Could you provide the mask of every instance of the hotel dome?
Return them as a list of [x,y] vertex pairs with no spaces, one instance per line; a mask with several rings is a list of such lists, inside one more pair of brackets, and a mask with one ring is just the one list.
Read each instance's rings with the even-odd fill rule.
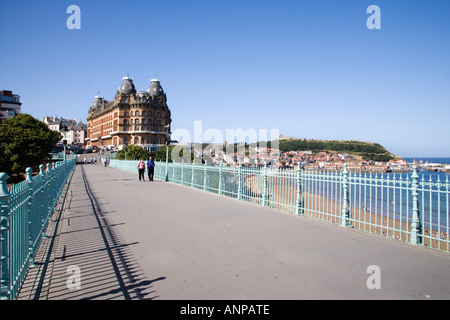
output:
[[96,110],[96,109],[100,108],[103,100],[103,98],[99,96],[95,96],[94,101],[91,106],[92,110]]
[[132,94],[137,92],[133,83],[133,79],[128,77],[123,77],[123,81],[122,85],[118,88],[118,93],[123,94]]
[[154,96],[158,97],[164,95],[164,92],[160,84],[160,81],[157,79],[152,79],[151,82],[151,84],[147,91],[151,96]]

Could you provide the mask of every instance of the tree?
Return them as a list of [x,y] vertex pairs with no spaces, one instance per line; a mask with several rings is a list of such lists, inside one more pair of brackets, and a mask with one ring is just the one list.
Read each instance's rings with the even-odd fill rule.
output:
[[60,140],[61,134],[58,132],[50,130],[46,124],[36,119],[30,115],[22,113],[4,121],[0,126],[0,171],[10,174],[24,174],[26,168],[30,167],[37,169],[39,165],[52,159],[50,153],[54,145]]
[[[179,146],[173,145],[169,145],[169,150],[168,152],[169,158],[168,162],[180,162],[182,158],[186,162],[192,163],[191,162],[193,161],[194,157],[189,148],[187,149]],[[164,146],[154,152],[154,158],[156,161],[160,161],[164,162],[166,161],[167,147],[168,146]]]
[[126,159],[128,160],[144,159],[148,159],[151,155],[151,153],[147,151],[140,146],[136,145],[129,145],[125,146],[119,151],[117,155],[117,159],[121,160],[125,160],[125,152],[126,154]]
[[[166,161],[166,157],[167,149],[166,151],[167,146],[163,146],[165,147],[161,147],[159,150],[155,151],[155,160],[164,162]],[[170,145],[168,155],[169,153],[169,161],[167,162],[172,162],[172,151],[174,147],[173,145]]]

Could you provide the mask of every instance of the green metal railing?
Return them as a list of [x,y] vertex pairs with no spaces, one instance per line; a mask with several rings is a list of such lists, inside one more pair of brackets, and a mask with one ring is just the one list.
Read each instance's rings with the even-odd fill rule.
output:
[[6,182],[8,177],[7,173],[0,173],[0,223],[1,227],[0,242],[0,300],[15,299],[22,285],[29,268],[34,265],[34,258],[45,232],[52,214],[56,208],[57,204],[67,182],[76,164],[76,158],[65,161],[57,162],[46,166],[40,165],[40,173],[32,177],[32,168],[26,168],[27,179],[22,182],[7,188]]
[[[352,173],[347,171],[347,167],[340,171],[298,170],[283,170],[264,167],[235,167],[190,163],[172,163],[156,162],[155,171],[155,178],[165,180],[167,175],[167,181],[255,203],[294,214],[307,216],[340,225],[396,239],[416,245],[421,245],[450,253],[449,229],[450,225],[450,187],[449,176],[445,175],[445,182],[441,181],[439,176],[434,180],[423,175],[419,176],[415,165],[412,173],[384,174]],[[118,160],[112,159],[109,166],[137,173],[137,160]]]

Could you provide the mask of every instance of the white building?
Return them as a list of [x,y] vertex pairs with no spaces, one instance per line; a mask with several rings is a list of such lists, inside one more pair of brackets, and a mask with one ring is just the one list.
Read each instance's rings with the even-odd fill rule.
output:
[[77,121],[77,119],[65,119],[61,117],[59,118],[57,117],[47,116],[43,118],[43,122],[46,123],[51,130],[57,131],[61,132],[63,136],[62,140],[66,140],[68,145],[85,145],[86,137],[87,125],[81,121]]

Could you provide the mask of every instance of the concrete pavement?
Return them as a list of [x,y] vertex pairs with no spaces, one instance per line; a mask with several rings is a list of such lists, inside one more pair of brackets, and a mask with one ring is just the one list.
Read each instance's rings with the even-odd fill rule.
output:
[[[352,299],[450,299],[450,255],[425,248],[411,246],[398,241],[344,228],[304,217],[295,216],[250,203],[162,181],[139,182],[138,175],[113,168],[87,164],[77,166],[67,193],[58,223],[53,223],[43,244],[36,267],[31,270],[19,299],[108,299],[211,300]],[[368,289],[367,282],[379,284],[381,289]],[[370,266],[375,266],[377,272],[371,274]],[[57,235],[51,237],[53,229]]]

